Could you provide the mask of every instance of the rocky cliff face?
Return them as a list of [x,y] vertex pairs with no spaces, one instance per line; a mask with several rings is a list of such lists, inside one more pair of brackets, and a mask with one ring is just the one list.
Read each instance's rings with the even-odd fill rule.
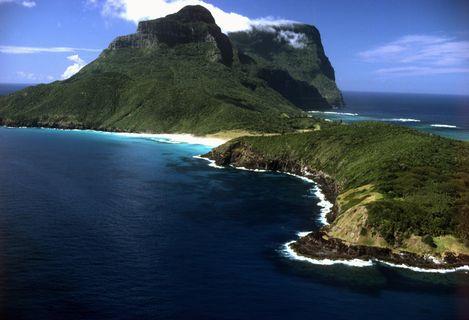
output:
[[[229,37],[237,48],[244,53],[252,57],[259,63],[275,68],[285,70],[296,80],[303,81],[317,89],[325,100],[332,106],[339,107],[344,105],[343,98],[335,82],[335,72],[328,58],[325,53],[319,31],[314,26],[303,24],[292,24],[288,25],[273,26],[260,28],[255,28],[249,31],[230,33]],[[310,106],[313,108],[314,104]]]
[[163,45],[171,47],[176,45],[185,44],[193,42],[201,42],[213,44],[218,49],[221,61],[226,65],[230,66],[233,61],[233,48],[229,39],[216,24],[214,19],[208,10],[201,6],[187,6],[177,13],[158,19],[140,22],[138,26],[137,33],[116,38],[110,45],[109,49],[114,50],[122,48],[136,48],[157,47]]

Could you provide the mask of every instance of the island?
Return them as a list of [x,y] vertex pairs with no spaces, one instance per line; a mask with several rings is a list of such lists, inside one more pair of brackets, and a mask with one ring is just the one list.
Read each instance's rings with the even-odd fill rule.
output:
[[311,178],[320,185],[334,208],[327,217],[330,224],[301,238],[289,247],[298,254],[316,259],[372,259],[430,269],[456,268],[469,265],[469,146],[467,142],[455,141],[395,125],[370,122],[348,124],[329,122],[311,116],[308,110],[326,110],[345,107],[342,95],[335,82],[334,70],[324,51],[319,32],[314,26],[296,23],[254,28],[247,31],[223,34],[209,11],[201,6],[187,6],[178,12],[159,19],[140,22],[136,33],[116,38],[95,60],[69,79],[30,87],[0,98],[0,125],[147,133],[182,133],[230,137],[230,141],[214,149],[205,156],[221,166],[231,166],[291,173]]

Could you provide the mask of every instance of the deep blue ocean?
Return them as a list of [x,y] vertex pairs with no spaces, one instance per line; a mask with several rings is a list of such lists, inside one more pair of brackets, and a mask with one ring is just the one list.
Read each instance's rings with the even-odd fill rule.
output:
[[416,129],[443,136],[455,139],[469,141],[469,96],[454,95],[388,93],[354,92],[349,92],[345,91],[343,94],[346,105],[343,109],[324,112],[313,112],[312,114],[328,120],[349,122],[364,121],[379,121],[412,127]]
[[421,273],[378,265],[360,268],[341,265],[322,266],[289,259],[280,251],[284,243],[296,238],[296,232],[319,228],[319,208],[310,184],[291,176],[209,167],[208,162],[192,157],[210,150],[205,146],[163,143],[147,139],[81,131],[0,128],[0,319],[260,319],[466,319],[469,315],[469,275],[464,272],[444,274]]

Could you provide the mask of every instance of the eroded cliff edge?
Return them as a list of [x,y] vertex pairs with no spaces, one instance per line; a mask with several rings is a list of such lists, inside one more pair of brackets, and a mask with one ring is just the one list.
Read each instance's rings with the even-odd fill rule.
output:
[[[315,259],[349,260],[354,259],[368,260],[373,259],[396,264],[431,269],[446,269],[469,265],[469,250],[467,246],[467,226],[465,222],[466,214],[468,169],[465,163],[468,155],[468,144],[422,134],[410,129],[379,124],[364,123],[351,126],[325,124],[315,132],[271,136],[238,138],[213,150],[205,156],[216,161],[217,165],[232,166],[292,173],[310,178],[319,183],[328,200],[335,205],[327,218],[331,224],[296,241],[290,247],[298,254]],[[422,183],[434,184],[431,188],[416,189],[413,185],[405,191],[401,190],[403,180],[412,183],[409,176]],[[402,152],[387,147],[401,145]],[[444,192],[452,194],[445,200],[441,200]],[[448,153],[448,158],[440,158],[441,153]],[[427,150],[431,144],[435,148]],[[375,161],[383,162],[384,167]]]

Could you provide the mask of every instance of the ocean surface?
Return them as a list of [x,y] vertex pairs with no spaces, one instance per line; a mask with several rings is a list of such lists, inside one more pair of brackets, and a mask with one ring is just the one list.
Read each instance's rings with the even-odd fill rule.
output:
[[455,139],[469,141],[469,96],[422,94],[386,93],[354,92],[349,92],[345,91],[343,94],[346,105],[343,109],[323,112],[313,112],[310,114],[326,119],[337,121],[351,122],[362,121],[381,121],[408,126],[431,133]]
[[32,85],[34,85],[35,84],[30,84],[12,83],[13,84],[7,83],[0,83],[0,96],[2,95],[6,95],[22,89]]
[[284,243],[297,238],[297,232],[319,229],[320,208],[311,184],[292,176],[209,167],[207,161],[192,158],[209,150],[206,146],[168,143],[162,140],[83,131],[0,128],[0,319],[306,319],[467,319],[469,312],[469,274],[465,272],[440,274],[422,273],[377,264],[363,268],[341,265],[323,266],[290,259],[282,250]]

